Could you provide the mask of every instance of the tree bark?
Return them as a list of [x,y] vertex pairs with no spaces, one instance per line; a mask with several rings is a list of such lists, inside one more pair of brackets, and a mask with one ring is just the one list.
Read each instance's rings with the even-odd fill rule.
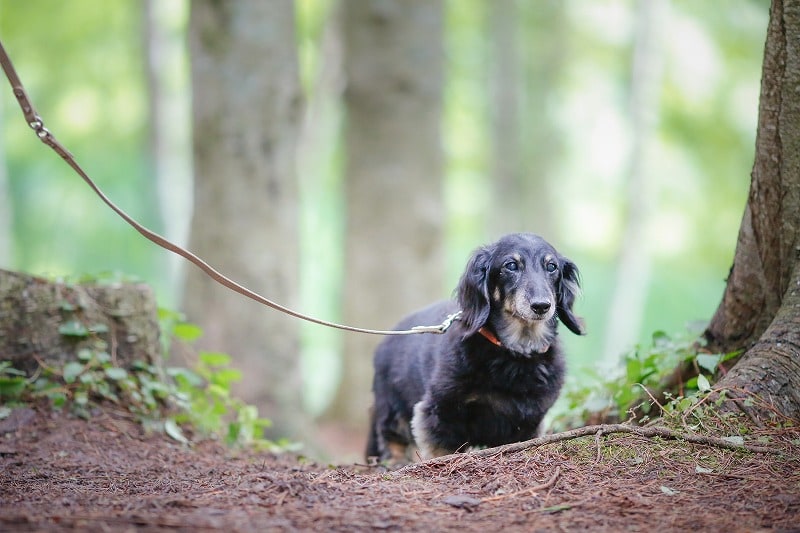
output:
[[147,285],[124,283],[83,283],[79,284],[51,282],[42,278],[0,269],[0,359],[10,361],[14,367],[32,374],[42,364],[59,369],[68,361],[77,360],[77,352],[83,349],[106,351],[117,366],[125,367],[137,360],[149,363],[159,362],[161,352],[155,295]]
[[[344,318],[347,323],[373,327],[390,327],[404,315],[442,295],[442,228],[443,224],[441,115],[443,67],[443,8],[441,0],[389,1],[346,0],[343,5],[344,62],[346,77],[346,188],[347,216]],[[328,413],[328,419],[365,431],[372,376],[371,355],[380,338],[362,335],[346,335],[341,382]]]
[[[301,97],[295,43],[293,3],[289,0],[223,2],[200,0],[191,3],[190,26],[191,65],[193,94],[195,189],[190,248],[213,266],[249,288],[293,308],[297,295],[298,244],[295,146],[301,108]],[[197,322],[204,330],[201,347],[230,353],[244,372],[244,379],[235,392],[243,399],[265,409],[265,414],[275,422],[269,436],[301,437],[306,425],[302,404],[297,324],[296,320],[231,293],[193,268],[187,274],[184,308],[190,320]]]
[[785,415],[795,417],[800,415],[800,299],[800,176],[800,73],[800,0],[773,0],[765,48],[755,157],[750,192],[739,234],[734,261],[723,298],[705,333],[710,349],[719,351],[747,350],[744,356],[718,385],[759,394]]

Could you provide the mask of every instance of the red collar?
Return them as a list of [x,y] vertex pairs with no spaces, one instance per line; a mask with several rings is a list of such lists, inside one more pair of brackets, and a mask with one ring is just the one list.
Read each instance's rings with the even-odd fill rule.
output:
[[478,331],[481,335],[485,337],[488,341],[497,346],[502,347],[502,344],[498,338],[490,331],[485,327],[481,327]]
[[[499,347],[503,347],[502,342],[497,338],[498,337],[485,327],[482,327],[477,331],[490,342],[495,345]],[[546,353],[549,349],[551,345],[547,345],[543,351],[535,352],[542,354]]]

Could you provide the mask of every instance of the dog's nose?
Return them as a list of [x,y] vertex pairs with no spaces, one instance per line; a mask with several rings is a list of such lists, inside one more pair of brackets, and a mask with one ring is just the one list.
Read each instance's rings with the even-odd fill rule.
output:
[[530,304],[533,311],[539,315],[543,315],[548,312],[552,304],[548,301],[535,301]]

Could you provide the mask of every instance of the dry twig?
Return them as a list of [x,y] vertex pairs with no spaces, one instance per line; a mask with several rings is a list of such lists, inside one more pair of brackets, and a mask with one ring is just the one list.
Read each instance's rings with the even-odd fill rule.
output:
[[496,496],[484,498],[480,501],[485,502],[489,502],[501,500],[507,498],[519,496],[525,494],[538,492],[539,491],[548,490],[556,484],[557,480],[561,473],[561,469],[559,465],[551,478],[545,483],[524,489],[511,493],[498,495]]

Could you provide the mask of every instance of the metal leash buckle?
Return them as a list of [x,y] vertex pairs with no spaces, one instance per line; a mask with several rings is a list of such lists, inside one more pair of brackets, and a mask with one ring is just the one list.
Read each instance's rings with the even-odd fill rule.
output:
[[459,310],[458,312],[448,315],[444,321],[440,324],[435,326],[416,326],[411,328],[411,331],[423,333],[435,333],[442,334],[446,332],[452,324],[452,323],[460,318],[462,311]]

